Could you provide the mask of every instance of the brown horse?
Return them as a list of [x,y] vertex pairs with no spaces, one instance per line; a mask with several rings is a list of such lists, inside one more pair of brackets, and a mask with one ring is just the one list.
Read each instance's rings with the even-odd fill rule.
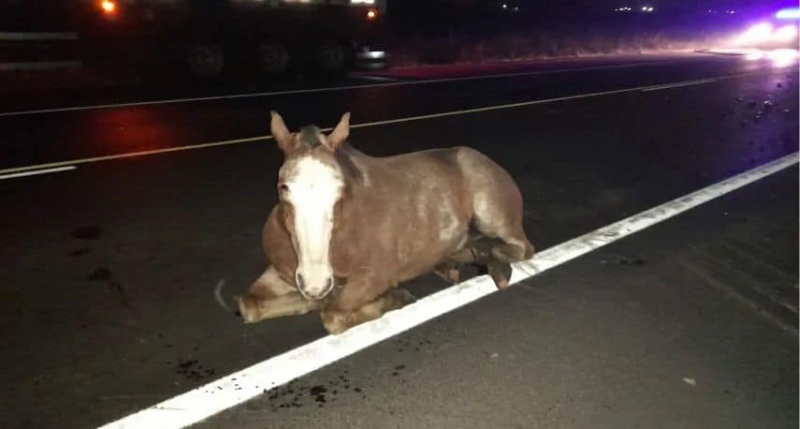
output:
[[277,178],[279,201],[272,210],[263,228],[261,240],[269,268],[250,286],[246,296],[236,298],[245,323],[319,310],[325,328],[331,333],[340,333],[355,325],[377,318],[415,300],[409,292],[395,287],[400,283],[430,272],[435,272],[449,281],[459,282],[459,266],[470,263],[485,267],[499,289],[505,289],[511,277],[511,263],[531,258],[535,252],[522,227],[522,196],[512,177],[500,166],[476,150],[465,147],[429,150],[387,157],[371,157],[355,149],[346,142],[349,135],[349,113],[344,114],[334,130],[326,136],[315,126],[307,126],[295,133],[289,131],[280,115],[272,111],[271,133],[285,157]]

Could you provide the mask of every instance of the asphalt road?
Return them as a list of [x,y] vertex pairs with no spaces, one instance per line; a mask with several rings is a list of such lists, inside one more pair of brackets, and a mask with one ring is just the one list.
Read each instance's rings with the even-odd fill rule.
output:
[[[400,82],[377,84],[352,89],[302,93],[292,92],[269,96],[260,95],[241,98],[214,98],[193,102],[152,104],[142,106],[26,114],[13,114],[18,110],[6,111],[0,123],[1,146],[4,155],[0,161],[0,169],[28,165],[224,141],[268,134],[268,111],[275,108],[291,123],[305,122],[328,126],[345,111],[352,111],[354,124],[575,95],[665,84],[752,72],[759,64],[731,60],[727,58],[701,56],[646,62],[641,66],[587,62],[582,68],[573,61],[567,72],[559,63],[554,73],[542,74],[541,66],[535,67],[531,74],[508,77],[493,77],[471,80],[448,80],[438,83]],[[36,110],[53,106],[41,104]],[[173,98],[150,97],[167,101]]]
[[[548,60],[535,60],[465,65],[445,65],[393,68],[377,72],[357,72],[342,78],[327,78],[304,75],[293,75],[277,79],[261,80],[256,78],[209,81],[175,80],[156,82],[144,81],[125,74],[108,74],[98,70],[86,70],[81,81],[92,87],[88,90],[82,90],[74,84],[70,87],[36,84],[41,77],[14,86],[0,85],[0,111],[9,111],[115,103],[145,102],[168,99],[178,99],[303,90],[318,88],[336,88],[371,85],[396,81],[410,81],[498,75],[513,73],[548,73],[578,69],[625,67],[641,64],[688,61],[696,61],[702,58],[695,54],[672,54],[668,55],[652,55],[585,58],[568,58]],[[65,79],[61,75],[52,79]]]
[[[279,153],[270,139],[191,150],[194,145],[267,135],[269,109],[278,109],[293,128],[309,122],[331,127],[343,111],[351,111],[356,124],[571,96],[564,100],[353,128],[351,141],[369,154],[386,155],[439,146],[469,145],[485,152],[507,168],[522,188],[526,203],[526,231],[540,250],[798,150],[798,69],[706,56],[664,59],[653,65],[574,63],[571,71],[522,68],[515,76],[390,84],[337,90],[32,113],[6,107],[0,122],[0,170],[63,162],[76,170],[0,181],[0,294],[0,335],[3,359],[2,428],[93,428],[325,335],[315,315],[245,325],[219,307],[212,294],[218,280],[227,279],[226,297],[242,291],[263,269],[259,238],[263,220],[273,202]],[[303,405],[280,408],[288,394],[263,398],[225,412],[199,427],[343,427],[714,427],[794,427],[797,421],[797,167],[792,168],[517,287],[469,306],[296,382],[297,392],[347,379],[352,388],[321,408],[313,395],[298,401]],[[73,104],[30,104],[33,109],[128,101],[113,98],[76,97]],[[435,277],[414,281],[411,289],[421,296],[446,286]],[[635,88],[698,80],[689,85],[644,91]],[[148,156],[113,159],[141,149],[156,151]],[[587,98],[582,95],[632,89]]]

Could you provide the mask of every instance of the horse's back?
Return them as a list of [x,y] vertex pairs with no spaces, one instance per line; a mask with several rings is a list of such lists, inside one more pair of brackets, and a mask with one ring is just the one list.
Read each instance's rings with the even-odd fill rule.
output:
[[403,166],[407,171],[420,167],[427,169],[431,166],[439,167],[441,172],[445,172],[450,168],[454,168],[467,175],[480,175],[504,180],[512,179],[506,170],[490,158],[476,149],[465,146],[455,146],[455,147],[431,149],[399,155],[382,159],[396,166]]
[[448,148],[438,148],[404,154],[382,159],[388,161],[387,166],[392,166],[394,171],[401,171],[405,177],[424,177],[426,182],[446,181],[450,183],[457,182],[460,194],[470,196],[473,201],[477,203],[508,206],[512,210],[521,210],[522,201],[520,192],[516,183],[507,170],[489,157],[478,150],[465,146],[456,146]]
[[488,156],[475,149],[461,146],[452,149],[458,166],[469,192],[474,195],[487,194],[499,197],[516,199],[521,197],[516,183],[508,171]]

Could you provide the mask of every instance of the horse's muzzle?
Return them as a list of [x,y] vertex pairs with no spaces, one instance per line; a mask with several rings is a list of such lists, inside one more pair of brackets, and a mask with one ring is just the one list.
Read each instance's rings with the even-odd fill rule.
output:
[[334,281],[332,277],[325,279],[320,286],[308,285],[301,273],[297,272],[296,275],[296,282],[298,290],[303,297],[312,300],[320,300],[326,297],[333,289],[334,285]]

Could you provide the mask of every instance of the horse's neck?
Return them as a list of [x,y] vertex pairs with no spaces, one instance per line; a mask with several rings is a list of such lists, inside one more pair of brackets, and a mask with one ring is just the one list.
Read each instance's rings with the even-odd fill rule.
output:
[[369,163],[368,156],[364,155],[352,147],[348,147],[346,151],[342,152],[339,160],[340,166],[344,171],[346,190],[342,198],[341,204],[342,224],[343,229],[352,230],[363,229],[366,214],[364,202],[370,200],[371,194],[374,189],[371,179],[368,164]]
[[346,143],[337,154],[337,159],[339,166],[343,172],[347,186],[357,191],[360,188],[368,185],[368,178],[370,174],[369,161],[370,157],[364,154]]
[[363,152],[352,146],[349,142],[345,142],[339,149],[339,154],[346,157],[351,158],[369,158],[369,156]]

